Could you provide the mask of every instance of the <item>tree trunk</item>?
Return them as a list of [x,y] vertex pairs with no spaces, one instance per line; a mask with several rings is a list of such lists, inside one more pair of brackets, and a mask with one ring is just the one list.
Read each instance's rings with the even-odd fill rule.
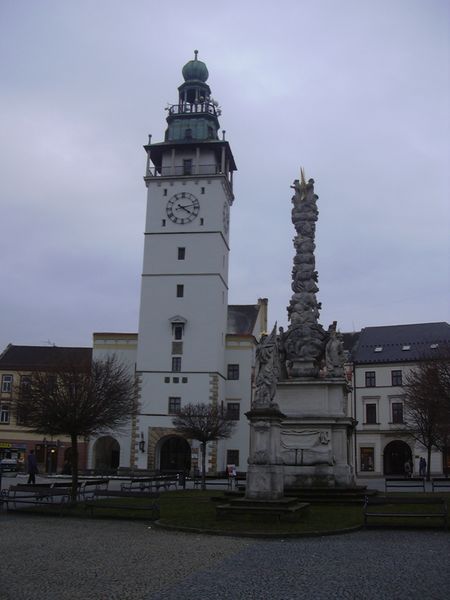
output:
[[431,459],[431,451],[432,449],[430,445],[427,449],[427,460],[426,479],[428,481],[430,481],[430,477]]
[[205,442],[201,442],[202,454],[202,490],[206,490],[206,447],[207,443]]
[[71,473],[72,477],[71,492],[71,500],[72,504],[76,504],[78,495],[78,436],[75,434],[71,434],[71,442],[72,446],[71,451]]

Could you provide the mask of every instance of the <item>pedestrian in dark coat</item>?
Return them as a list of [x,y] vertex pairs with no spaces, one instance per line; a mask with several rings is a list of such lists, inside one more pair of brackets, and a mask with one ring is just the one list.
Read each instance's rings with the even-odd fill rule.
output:
[[35,476],[38,472],[37,462],[36,457],[34,453],[34,450],[31,450],[28,456],[27,462],[28,466],[28,484],[35,484]]

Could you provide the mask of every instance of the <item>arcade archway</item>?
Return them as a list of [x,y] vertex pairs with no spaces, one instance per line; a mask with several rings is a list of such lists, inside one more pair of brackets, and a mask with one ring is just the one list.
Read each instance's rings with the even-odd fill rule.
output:
[[384,475],[405,475],[405,463],[409,461],[412,463],[412,454],[410,446],[402,440],[396,440],[387,444],[384,450]]
[[120,445],[112,436],[105,436],[97,439],[93,448],[93,459],[94,469],[100,471],[104,470],[106,471],[118,469],[120,462]]
[[160,471],[163,472],[186,472],[190,471],[191,465],[191,449],[189,443],[183,438],[179,436],[172,436],[162,439],[160,447]]

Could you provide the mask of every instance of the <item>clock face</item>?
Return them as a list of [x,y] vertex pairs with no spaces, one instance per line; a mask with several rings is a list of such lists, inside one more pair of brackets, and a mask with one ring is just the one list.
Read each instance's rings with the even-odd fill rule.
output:
[[166,213],[170,220],[177,224],[185,224],[193,221],[199,213],[200,207],[199,201],[197,199],[193,194],[186,192],[181,192],[176,194],[171,198],[169,200],[166,207]]
[[225,201],[223,208],[223,224],[225,233],[228,233],[229,227],[230,216],[229,212],[229,205],[227,201]]

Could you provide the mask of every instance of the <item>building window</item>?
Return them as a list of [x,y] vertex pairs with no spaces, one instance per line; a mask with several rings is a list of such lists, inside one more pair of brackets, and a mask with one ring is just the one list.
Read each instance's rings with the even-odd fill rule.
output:
[[166,225],[166,220],[164,219],[162,219],[162,226],[165,227]]
[[165,187],[163,190],[163,195],[166,196],[167,196],[167,193],[168,191]]
[[170,377],[165,377],[164,380],[165,383],[170,383]]
[[178,260],[185,260],[185,247],[178,247]]
[[173,339],[177,341],[179,341],[183,339],[184,329],[184,324],[182,323],[173,323],[172,325],[172,329]]
[[180,372],[181,370],[181,357],[172,357],[172,372]]
[[180,413],[181,407],[181,398],[179,397],[169,397],[168,409],[168,413],[171,414],[176,414]]
[[238,402],[227,402],[226,413],[226,419],[236,421],[240,419],[240,403]]
[[368,403],[365,405],[366,415],[366,421],[364,421],[368,424],[376,424],[377,422],[377,407],[375,403]]
[[182,377],[182,383],[188,383],[188,378],[186,377]]
[[183,162],[183,175],[191,175],[192,173],[192,159],[184,159]]
[[227,465],[232,465],[239,466],[239,450],[231,449],[227,451],[227,455],[226,457]]
[[13,379],[13,375],[5,374],[3,376],[2,374],[2,379],[1,392],[4,393],[11,393],[12,391]]
[[192,130],[191,128],[187,128],[185,131],[185,139],[189,139],[188,140],[192,139]]
[[361,471],[374,471],[374,448],[366,447],[360,447],[360,459]]
[[10,422],[10,409],[9,405],[5,404],[2,404],[0,410],[0,423],[6,424]]
[[204,224],[204,218],[200,218],[200,225],[203,226]]
[[392,422],[398,424],[403,423],[403,403],[401,402],[393,402],[392,405]]
[[205,188],[203,187],[201,187],[201,194],[205,194]]
[[365,387],[375,387],[376,385],[376,380],[375,371],[366,371],[365,374]]
[[402,386],[402,371],[400,370],[392,370],[391,373],[391,378],[392,386]]
[[228,364],[227,369],[227,379],[230,380],[239,380],[239,364]]
[[184,296],[184,285],[182,284],[177,284],[176,295],[179,299],[180,298]]

